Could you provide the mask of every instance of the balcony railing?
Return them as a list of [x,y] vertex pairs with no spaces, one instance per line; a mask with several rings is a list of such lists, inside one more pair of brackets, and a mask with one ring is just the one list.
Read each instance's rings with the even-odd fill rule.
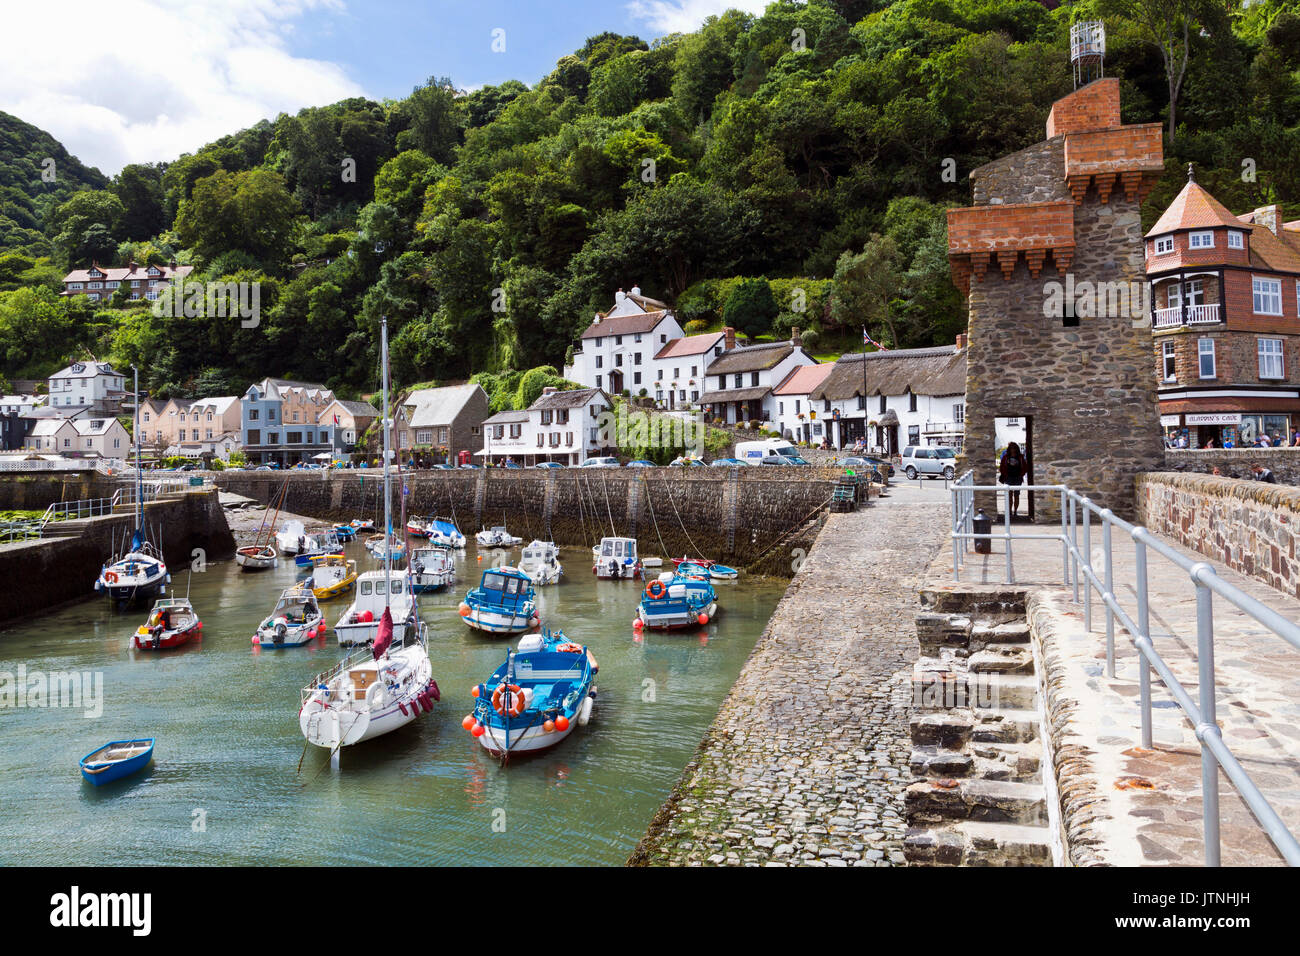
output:
[[[1186,325],[1190,326],[1220,323],[1220,303],[1191,305],[1186,307]],[[1155,310],[1154,327],[1158,329],[1180,327],[1184,325],[1184,315],[1182,306],[1173,307]]]

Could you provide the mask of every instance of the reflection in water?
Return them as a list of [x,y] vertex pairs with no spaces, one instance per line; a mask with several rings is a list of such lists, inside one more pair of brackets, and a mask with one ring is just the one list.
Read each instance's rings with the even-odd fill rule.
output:
[[[444,698],[435,710],[402,730],[343,751],[340,772],[331,771],[326,751],[305,747],[296,722],[302,685],[341,655],[333,631],[307,647],[266,650],[251,647],[251,634],[298,574],[292,565],[260,573],[240,573],[234,563],[209,563],[204,573],[176,573],[174,593],[188,593],[204,623],[202,639],[173,652],[132,653],[127,640],[148,611],[115,612],[105,601],[86,601],[0,630],[0,675],[18,669],[100,674],[103,682],[103,716],[94,720],[71,708],[0,708],[0,850],[0,863],[13,862],[16,846],[27,864],[478,864],[616,864],[625,859],[688,761],[780,597],[781,582],[742,582],[719,591],[724,610],[717,623],[697,633],[632,632],[640,582],[599,581],[590,574],[590,551],[565,548],[563,584],[537,590],[544,621],[590,647],[601,665],[593,720],[552,751],[500,765],[459,726],[470,707],[469,689],[492,672],[513,642],[474,631],[461,622],[455,607],[491,560],[479,564],[472,544],[457,560],[458,582],[451,590],[420,597],[423,618],[430,623],[430,654]],[[155,759],[147,770],[103,789],[83,784],[76,761],[108,739],[156,736]],[[348,603],[347,597],[325,603],[328,621],[336,621]],[[375,566],[358,543],[347,548],[362,569]],[[205,829],[191,828],[201,810]]]

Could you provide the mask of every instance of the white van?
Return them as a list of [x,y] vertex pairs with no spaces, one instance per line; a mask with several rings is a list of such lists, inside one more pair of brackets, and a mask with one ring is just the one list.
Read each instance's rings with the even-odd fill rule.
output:
[[771,438],[763,440],[737,443],[734,456],[751,464],[760,464],[763,459],[778,455],[790,458],[800,458],[798,451],[788,440],[778,438]]

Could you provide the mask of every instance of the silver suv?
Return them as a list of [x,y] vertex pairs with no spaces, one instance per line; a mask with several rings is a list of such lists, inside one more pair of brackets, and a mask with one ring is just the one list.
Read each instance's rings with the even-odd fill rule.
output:
[[955,477],[955,462],[956,454],[954,448],[938,446],[918,446],[912,445],[904,448],[901,455],[901,466],[908,479],[915,479],[920,475],[940,477],[950,480]]

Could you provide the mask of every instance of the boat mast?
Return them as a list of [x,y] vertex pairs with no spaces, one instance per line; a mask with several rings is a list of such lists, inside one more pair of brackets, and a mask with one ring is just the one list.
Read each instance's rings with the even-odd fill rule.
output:
[[133,432],[137,477],[137,533],[143,535],[143,507],[139,425],[140,421],[140,397],[138,379],[138,367],[132,365],[134,375],[133,410]]
[[387,329],[386,315],[381,317],[381,366],[383,422],[383,457],[382,462],[383,474],[385,534],[384,544],[385,550],[384,564],[385,570],[385,605],[387,609],[390,605],[391,573],[393,534],[391,515],[389,460],[390,430],[391,426],[388,391],[389,381]]

